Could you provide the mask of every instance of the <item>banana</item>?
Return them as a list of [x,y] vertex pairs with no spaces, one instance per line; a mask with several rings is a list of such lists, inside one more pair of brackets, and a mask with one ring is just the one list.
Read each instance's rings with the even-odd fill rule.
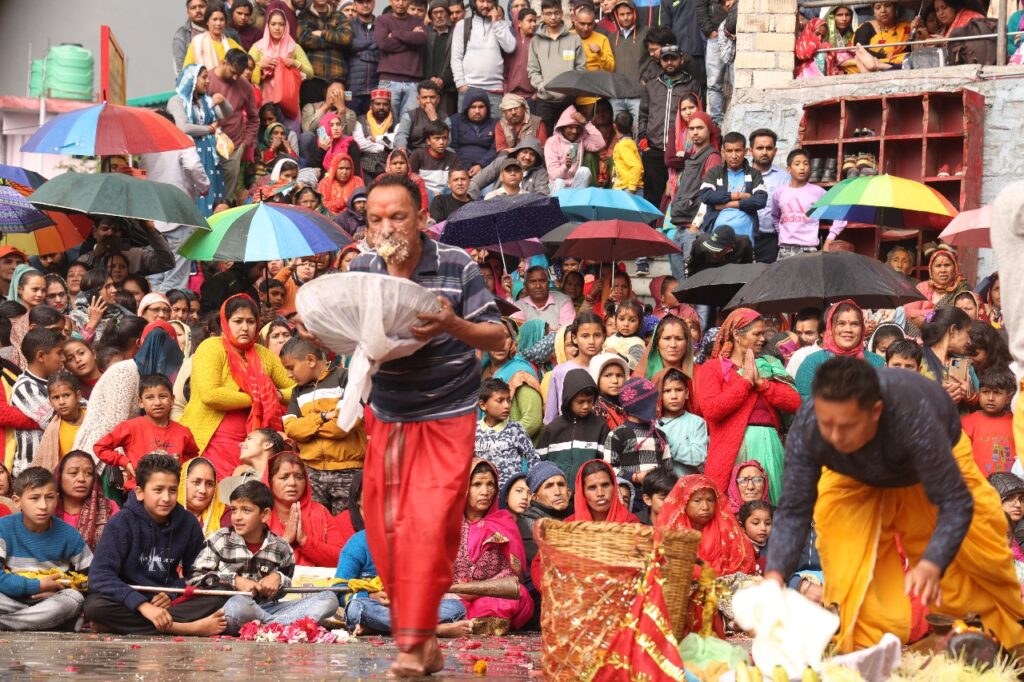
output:
[[735,676],[736,682],[753,682],[750,669],[746,662],[740,661],[737,665],[735,671]]
[[820,682],[820,679],[817,673],[811,668],[807,667],[802,675],[801,682]]
[[772,678],[772,682],[789,682],[789,676],[783,667],[778,665],[773,669]]

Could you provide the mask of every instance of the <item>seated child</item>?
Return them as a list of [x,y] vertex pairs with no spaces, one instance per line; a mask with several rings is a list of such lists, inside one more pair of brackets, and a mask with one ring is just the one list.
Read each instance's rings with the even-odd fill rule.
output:
[[[359,530],[346,542],[339,557],[335,578],[348,582],[352,591],[346,595],[344,604],[346,625],[356,636],[375,633],[391,634],[391,620],[390,603],[381,583],[368,547],[365,530]],[[453,594],[445,594],[439,605],[437,635],[444,637],[460,637],[472,635],[473,622],[466,619],[466,609],[461,599]]]
[[570,369],[565,375],[562,392],[561,414],[543,429],[536,451],[542,460],[549,460],[558,466],[568,480],[575,481],[578,470],[587,461],[604,457],[604,446],[609,430],[605,420],[593,413],[593,408],[597,393],[597,386],[586,369]]
[[626,358],[630,372],[634,369],[643,356],[646,346],[640,335],[641,323],[644,317],[644,309],[636,299],[627,299],[617,305],[614,312],[616,332],[608,337],[603,346],[603,351],[616,353]]
[[51,471],[55,469],[59,461],[72,450],[76,434],[84,419],[85,409],[82,405],[82,397],[79,379],[70,372],[63,370],[49,377],[48,384],[49,402],[57,418],[51,420],[43,434],[35,454],[35,465]]
[[136,486],[122,510],[111,518],[96,549],[96,557],[90,569],[89,582],[90,590],[84,605],[86,618],[114,633],[150,635],[163,634],[210,636],[222,633],[228,625],[222,607],[225,601],[223,597],[199,596],[174,605],[167,593],[143,593],[133,589],[133,585],[163,588],[182,588],[186,585],[179,575],[188,573],[204,545],[203,535],[196,518],[176,502],[180,468],[180,462],[172,455],[153,453],[141,458],[135,471]]
[[139,404],[145,415],[119,423],[112,431],[95,443],[94,450],[97,458],[109,465],[121,467],[125,474],[124,490],[129,491],[135,488],[136,470],[139,462],[145,455],[156,452],[166,453],[177,458],[179,465],[199,455],[198,447],[190,429],[170,419],[170,411],[173,404],[173,391],[169,380],[161,374],[151,374],[141,377],[139,387]]
[[635,485],[641,483],[647,473],[658,468],[669,468],[671,464],[671,455],[666,438],[655,424],[659,397],[656,385],[641,377],[632,377],[625,382],[620,393],[620,402],[626,414],[626,421],[607,436],[604,448],[604,459],[610,463],[618,477],[629,481]]
[[1007,408],[1016,389],[1014,375],[1008,368],[993,366],[982,371],[979,377],[979,387],[980,410],[961,417],[961,423],[963,430],[971,441],[974,458],[984,477],[996,472],[1009,472],[1016,461],[1012,414]]
[[512,476],[526,471],[540,460],[529,436],[520,423],[508,420],[511,410],[511,393],[508,384],[499,379],[490,378],[483,381],[480,389],[478,407],[484,413],[476,425],[475,456],[485,459],[495,466],[499,474],[498,486],[502,486]]
[[347,507],[350,487],[355,474],[362,469],[366,448],[366,434],[362,419],[358,420],[350,431],[344,431],[337,424],[338,411],[337,407],[344,395],[348,380],[347,370],[341,366],[330,368],[323,357],[322,351],[309,341],[297,336],[286,343],[280,353],[282,363],[296,383],[286,412],[283,418],[285,435],[298,444],[298,454],[306,466],[314,500],[325,507],[335,516]]
[[80,534],[71,526],[53,516],[58,500],[57,487],[52,473],[40,467],[29,467],[20,473],[14,481],[14,500],[20,512],[0,519],[0,610],[0,630],[33,631],[54,629],[63,624],[74,624],[81,612],[85,597],[76,590],[63,587],[56,577],[30,578],[19,574],[52,570],[86,572],[93,559],[93,554]]
[[240,444],[240,465],[233,471],[234,475],[239,475],[250,472],[254,472],[257,478],[261,479],[265,476],[270,458],[288,448],[283,437],[275,430],[268,428],[262,428],[250,432]]
[[907,340],[900,340],[892,343],[887,349],[885,353],[886,363],[886,367],[906,369],[915,372],[919,371],[923,355],[921,348],[918,344],[913,341]]
[[678,476],[703,473],[709,439],[706,424],[701,417],[686,411],[689,395],[689,383],[685,374],[676,369],[669,369],[654,378],[661,388],[661,410],[657,425],[665,435],[672,455],[672,467]]
[[529,508],[531,497],[526,473],[521,472],[513,475],[505,482],[500,491],[498,502],[499,509],[508,510],[516,519]]
[[598,396],[594,406],[594,412],[605,420],[609,429],[613,429],[625,422],[625,413],[619,403],[619,394],[629,372],[626,360],[621,356],[615,353],[603,352],[591,359],[589,370],[598,387]]
[[220,530],[210,536],[192,566],[188,583],[199,587],[215,589],[219,587],[251,592],[252,596],[233,595],[223,607],[227,623],[226,634],[238,635],[242,626],[252,621],[285,625],[307,617],[319,622],[325,621],[337,611],[338,601],[334,592],[326,591],[309,594],[297,601],[279,601],[281,590],[289,586],[294,569],[294,555],[289,544],[268,529],[267,523],[275,501],[270,490],[262,481],[248,481],[235,489],[230,496],[231,526]]
[[39,426],[35,428],[16,427],[15,432],[16,449],[12,471],[15,476],[34,463],[35,454],[45,430],[54,416],[54,411],[49,401],[46,378],[63,369],[63,349],[65,341],[63,334],[45,327],[37,327],[27,332],[21,344],[21,350],[28,363],[27,367],[12,386],[10,404]]
[[642,499],[646,507],[638,516],[639,520],[646,525],[655,526],[665,500],[680,477],[673,471],[659,468],[651,471],[645,476],[641,487]]
[[740,523],[753,546],[757,560],[758,573],[763,575],[767,558],[767,549],[772,523],[773,511],[770,503],[758,500],[745,502],[740,509],[737,516]]

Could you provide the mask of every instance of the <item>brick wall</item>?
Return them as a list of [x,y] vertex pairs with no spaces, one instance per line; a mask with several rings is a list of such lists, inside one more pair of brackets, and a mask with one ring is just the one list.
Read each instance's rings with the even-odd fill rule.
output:
[[793,78],[796,16],[797,0],[742,0],[739,5],[737,28],[737,52],[734,68],[734,89],[771,87],[786,84]]

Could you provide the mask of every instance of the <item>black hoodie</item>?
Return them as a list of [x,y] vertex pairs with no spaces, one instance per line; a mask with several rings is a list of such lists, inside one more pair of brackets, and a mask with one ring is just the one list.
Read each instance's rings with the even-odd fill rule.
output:
[[561,414],[544,428],[540,438],[537,450],[542,459],[552,461],[565,473],[567,481],[575,481],[579,467],[588,461],[595,459],[604,459],[604,443],[609,431],[606,421],[592,411],[585,417],[576,417],[572,411],[572,401],[580,393],[589,389],[596,398],[597,386],[587,370],[580,368],[570,370],[565,376],[563,384]]
[[179,567],[187,572],[203,547],[205,540],[197,519],[179,504],[175,505],[166,524],[158,526],[135,495],[130,495],[124,507],[111,517],[96,548],[95,555],[89,574],[90,591],[98,593],[122,603],[127,609],[134,610],[152,597],[131,589],[132,584],[158,587],[185,587],[184,580],[179,577]]

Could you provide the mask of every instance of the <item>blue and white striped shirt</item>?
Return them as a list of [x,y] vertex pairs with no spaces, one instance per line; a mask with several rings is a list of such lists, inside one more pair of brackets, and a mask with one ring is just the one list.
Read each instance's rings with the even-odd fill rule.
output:
[[[384,363],[373,378],[370,402],[375,415],[384,422],[413,422],[445,419],[472,413],[476,408],[481,376],[481,367],[474,348],[447,334],[437,336],[412,355]],[[488,290],[478,266],[464,249],[439,243],[422,235],[423,245],[422,255],[411,280],[435,293],[448,299],[456,315],[470,322],[500,322],[500,315],[493,294]],[[357,257],[350,265],[350,271],[388,274],[385,262],[374,250]]]

